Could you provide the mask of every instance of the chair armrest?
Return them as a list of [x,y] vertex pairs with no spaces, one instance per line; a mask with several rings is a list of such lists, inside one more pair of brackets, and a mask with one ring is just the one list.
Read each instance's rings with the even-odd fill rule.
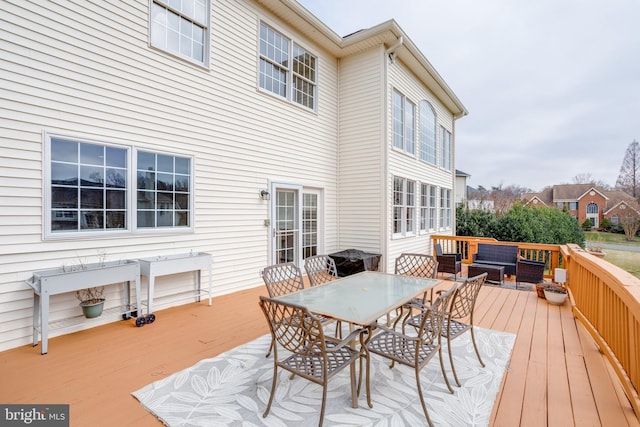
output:
[[357,337],[366,332],[366,329],[362,328],[358,328],[353,331],[346,337],[341,340],[330,336],[325,336],[325,340],[338,344],[335,347],[327,348],[327,352],[336,351],[344,347],[349,345],[354,342]]

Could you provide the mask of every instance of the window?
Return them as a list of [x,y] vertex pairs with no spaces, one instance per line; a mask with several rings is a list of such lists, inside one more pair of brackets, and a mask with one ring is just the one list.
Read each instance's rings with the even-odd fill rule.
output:
[[451,170],[452,158],[451,133],[443,127],[441,127],[441,157],[440,166],[447,170]]
[[208,59],[209,19],[209,0],[153,0],[151,7],[151,22],[150,26],[152,46],[191,60],[204,65]]
[[260,27],[260,53],[259,88],[275,94],[312,110],[316,109],[317,87],[317,58],[304,49],[270,27],[261,22]]
[[318,194],[310,193],[303,193],[302,216],[302,241],[303,259],[318,254]]
[[564,202],[556,202],[556,205],[557,209],[562,210],[564,207]]
[[190,223],[190,217],[191,193],[190,189],[191,173],[191,163],[189,158],[180,157],[143,151],[137,151],[137,228],[189,227]]
[[419,130],[420,152],[420,159],[428,163],[435,165],[436,163],[436,154],[437,150],[436,143],[436,117],[434,109],[429,102],[424,100],[420,102],[420,124]]
[[393,231],[394,235],[410,235],[415,233],[415,181],[413,181],[398,177],[394,177],[394,186]]
[[578,202],[569,202],[569,210],[573,211],[577,211],[578,209]]
[[393,146],[410,154],[415,154],[415,104],[411,103],[403,94],[394,89],[392,102],[393,114]]
[[440,227],[442,229],[450,229],[452,221],[451,213],[452,215],[451,204],[451,191],[453,190],[441,188],[440,191],[440,218],[441,222]]
[[437,190],[435,186],[429,186],[429,230],[435,230],[437,226]]
[[116,230],[127,229],[127,168],[128,150],[104,145],[80,142],[58,138],[50,138],[50,152],[49,181],[48,191],[50,211],[50,221],[49,225],[51,233]]
[[[46,144],[46,181],[45,205],[47,209],[45,232],[46,237],[80,233],[95,232],[110,233],[152,228],[190,228],[192,220],[192,185],[191,158],[143,151],[136,151],[136,166],[131,167],[132,148],[47,135]],[[132,171],[136,171],[137,179],[131,179]]]
[[617,215],[613,215],[610,220],[612,225],[618,225],[620,223],[619,218]]
[[586,213],[589,214],[597,214],[599,210],[598,205],[595,203],[589,203],[587,206]]
[[436,187],[426,184],[421,184],[420,203],[420,231],[423,232],[433,231],[436,227]]

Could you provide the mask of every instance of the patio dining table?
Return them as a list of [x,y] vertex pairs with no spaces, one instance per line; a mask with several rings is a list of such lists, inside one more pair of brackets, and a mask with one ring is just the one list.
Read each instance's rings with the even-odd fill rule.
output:
[[[371,329],[377,320],[393,310],[408,302],[413,298],[422,295],[442,282],[442,280],[422,278],[370,271],[365,271],[356,274],[278,297],[276,299],[306,307],[314,313]],[[357,396],[352,396],[352,407],[357,407]]]

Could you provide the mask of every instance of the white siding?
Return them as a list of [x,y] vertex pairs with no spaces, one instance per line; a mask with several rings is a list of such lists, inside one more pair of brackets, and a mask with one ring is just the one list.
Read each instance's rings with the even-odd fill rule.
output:
[[[148,47],[148,0],[87,2],[83,0],[60,0],[32,3],[11,0],[0,3],[0,36],[0,98],[2,102],[0,150],[1,201],[0,218],[0,350],[31,342],[32,291],[23,283],[33,271],[77,263],[79,257],[87,262],[97,262],[98,251],[105,250],[108,261],[194,251],[212,252],[214,293],[218,295],[262,284],[258,272],[267,264],[269,233],[263,222],[268,216],[268,204],[257,197],[272,179],[324,189],[326,249],[337,249],[336,165],[337,153],[337,60],[247,0],[220,0],[212,1],[209,70]],[[134,147],[195,156],[195,231],[191,233],[135,233],[114,237],[43,240],[43,132],[49,132]],[[319,106],[315,114],[257,90],[257,30],[262,18],[319,57]],[[191,274],[157,278],[156,284],[158,296],[190,288]],[[72,294],[53,297],[50,317],[57,319],[75,315],[79,309]],[[112,287],[108,299],[114,305],[120,297],[118,287]],[[116,321],[115,315],[100,322]],[[164,306],[178,303],[169,299]]]
[[383,175],[384,167],[383,147],[384,136],[383,93],[384,87],[383,52],[380,47],[340,60],[340,113],[339,174],[338,180],[339,192],[339,243],[340,249],[354,248],[381,253],[385,237],[381,228],[386,201],[384,194],[380,189],[384,187]]
[[[439,167],[440,151],[440,126],[444,126],[448,130],[453,133],[453,115],[415,76],[401,61],[396,60],[393,64],[388,64],[387,97],[386,104],[388,119],[386,124],[387,128],[387,135],[386,146],[389,150],[388,163],[388,174],[386,178],[388,200],[393,201],[393,177],[397,176],[416,181],[416,227],[419,228],[420,202],[420,184],[424,183],[441,187],[452,189],[452,199],[453,195],[455,172],[455,164],[452,160],[452,171],[447,171]],[[416,105],[416,154],[412,156],[393,147],[392,126],[392,94],[394,87]],[[393,222],[393,212],[390,208],[387,213],[386,223],[387,235],[390,240],[385,264],[388,271],[393,271],[395,258],[404,252],[415,253],[432,253],[432,245],[429,234],[420,234],[419,230],[412,236],[392,238]],[[426,100],[431,103],[436,113],[437,124],[436,128],[437,154],[438,165],[435,166],[419,160],[419,104],[421,100]],[[448,234],[454,231],[449,230],[436,232],[440,234]],[[454,201],[452,200],[452,210]]]

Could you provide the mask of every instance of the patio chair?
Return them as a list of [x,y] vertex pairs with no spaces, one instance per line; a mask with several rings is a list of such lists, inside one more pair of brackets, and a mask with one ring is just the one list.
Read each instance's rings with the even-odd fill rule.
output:
[[516,270],[516,288],[519,283],[522,282],[537,284],[544,282],[544,277],[545,263],[537,261],[529,260],[518,260]]
[[[438,261],[431,255],[408,253],[404,253],[395,259],[395,274],[409,276],[425,278],[435,278],[437,274]],[[433,289],[431,289],[427,299],[427,292],[420,298],[415,298],[409,303],[400,308],[400,312],[394,324],[394,329],[399,320],[402,318],[402,311],[406,309],[409,310],[407,316],[411,314],[411,304],[418,304],[425,305],[433,300]],[[389,319],[386,324],[389,325]]]
[[[364,329],[359,328],[352,332],[343,340],[325,336],[322,327],[322,321],[304,307],[261,296],[259,304],[268,322],[273,341],[277,343],[274,347],[274,364],[272,385],[268,405],[262,416],[266,418],[270,411],[276,391],[278,368],[282,368],[292,374],[306,379],[322,386],[322,404],[320,412],[319,426],[322,426],[325,411],[328,381],[345,368],[349,367],[351,376],[351,392],[359,395],[362,377],[363,360],[366,359],[368,367],[368,355],[363,344],[363,335]],[[356,390],[355,363],[360,360],[357,389]],[[357,339],[360,343],[360,348],[356,350],[350,346]],[[283,359],[279,359],[278,347],[285,349]],[[367,387],[367,399],[370,404],[369,388]],[[367,377],[367,386],[369,382]]]
[[300,269],[293,262],[286,262],[265,267],[263,271],[262,277],[270,297],[273,298],[303,289],[304,285],[303,278]]
[[[474,331],[474,309],[478,294],[487,277],[487,272],[465,280],[456,290],[445,318],[441,333],[443,337],[447,339],[447,345],[451,367],[457,385],[461,386],[455,369],[451,347],[451,341],[469,330],[476,355],[482,367],[486,366],[481,357],[476,343]],[[418,328],[422,323],[422,313],[407,320],[406,324]],[[446,384],[449,386],[448,380],[445,375]],[[440,354],[442,365],[442,354]]]
[[444,273],[449,273],[454,275],[454,282],[457,278],[457,274],[461,272],[462,266],[462,255],[458,253],[445,254],[442,252],[442,248],[440,244],[435,244],[436,258],[438,262],[438,266],[437,271]]
[[[270,297],[273,298],[301,290],[305,287],[302,274],[300,268],[296,266],[293,262],[286,262],[265,267],[263,271],[262,277]],[[333,319],[320,316],[318,317],[326,324],[333,322]],[[272,340],[271,345],[265,357],[269,357],[274,346],[274,341]],[[337,325],[336,330],[336,336],[341,335],[341,329]]]
[[[443,321],[457,285],[455,284],[449,289],[441,292],[431,306],[425,306],[422,314],[421,323],[417,331],[417,336],[411,336],[377,324],[380,332],[374,335],[367,344],[367,349],[372,353],[377,354],[392,361],[391,368],[396,362],[413,368],[415,372],[418,394],[428,425],[433,426],[425,403],[420,380],[420,372],[436,353],[440,353],[440,363],[443,376],[448,385],[441,354],[441,336]],[[452,394],[454,389],[449,388]],[[367,373],[367,381],[369,377]]]
[[337,279],[337,271],[335,261],[327,255],[314,255],[316,256],[311,256],[305,259],[305,263],[304,267],[309,279],[311,287],[321,284]]

